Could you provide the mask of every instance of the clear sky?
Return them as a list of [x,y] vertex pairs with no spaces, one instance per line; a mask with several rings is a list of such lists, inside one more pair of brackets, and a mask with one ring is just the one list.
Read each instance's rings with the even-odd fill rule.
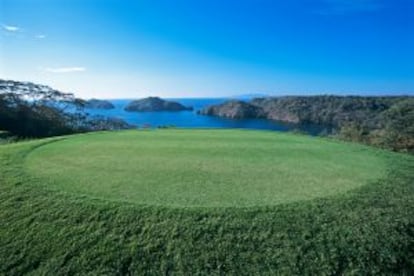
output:
[[152,95],[167,97],[212,97],[254,93],[275,94],[318,94],[323,93],[352,94],[414,94],[414,1],[408,0],[148,0],[0,0],[0,78],[42,83],[67,92],[73,92],[80,97],[121,98],[136,98]]

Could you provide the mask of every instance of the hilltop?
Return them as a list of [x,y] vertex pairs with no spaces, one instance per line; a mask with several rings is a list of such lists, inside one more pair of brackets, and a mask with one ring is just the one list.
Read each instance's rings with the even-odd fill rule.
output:
[[170,101],[164,100],[158,97],[149,97],[142,99],[133,101],[126,106],[125,109],[126,111],[139,112],[143,112],[166,111],[189,111],[194,109],[191,107],[187,107],[177,102]]

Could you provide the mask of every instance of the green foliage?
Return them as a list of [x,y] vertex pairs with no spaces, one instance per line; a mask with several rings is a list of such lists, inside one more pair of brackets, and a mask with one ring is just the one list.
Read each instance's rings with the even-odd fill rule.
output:
[[371,128],[363,122],[354,122],[343,125],[340,130],[339,137],[350,141],[361,142],[393,150],[414,153],[414,98],[408,98],[399,101],[382,113],[377,116],[378,124],[379,126],[375,128]]
[[370,129],[379,128],[383,123],[381,114],[387,110],[392,106],[411,97],[373,97],[345,96],[322,95],[318,96],[293,96],[273,98],[264,98],[254,99],[251,103],[262,108],[267,113],[269,118],[275,116],[274,120],[283,113],[286,117],[296,118],[299,123],[310,123],[319,124],[328,127],[339,128],[348,123],[354,123],[361,124]]
[[9,94],[0,94],[0,127],[18,136],[25,137],[43,137],[47,136],[68,134],[73,132],[64,113],[54,107],[43,104],[39,104],[22,99],[23,95]]
[[22,82],[3,80],[0,79],[0,129],[6,130],[19,137],[48,137],[89,131],[122,129],[131,128],[129,124],[119,119],[96,117],[91,118],[83,112],[84,101],[76,98],[71,94],[58,91],[47,86],[35,84],[28,82]]
[[375,275],[380,274],[411,274],[414,270],[414,158],[408,155],[380,152],[387,164],[386,173],[382,178],[343,194],[300,202],[264,207],[234,208],[171,208],[130,204],[124,202],[93,199],[89,196],[51,189],[40,180],[28,175],[24,169],[26,157],[38,147],[55,140],[41,140],[0,146],[0,274],[13,275],[30,274],[131,274],[135,275],[152,274],[240,274],[244,275],[269,274],[297,275],[310,274],[326,275],[339,274]]
[[414,152],[414,99],[411,98],[400,102],[392,107],[384,113],[385,120],[386,124],[386,129],[383,141],[384,145],[395,150],[403,151]]
[[337,137],[350,141],[359,142],[397,151],[414,152],[414,97],[365,97],[349,96],[345,97],[335,96],[313,96],[311,97],[285,97],[253,100],[252,103],[263,108],[270,116],[275,116],[274,120],[279,116],[283,115],[284,118],[296,118],[299,123],[312,123],[321,125],[338,133]]

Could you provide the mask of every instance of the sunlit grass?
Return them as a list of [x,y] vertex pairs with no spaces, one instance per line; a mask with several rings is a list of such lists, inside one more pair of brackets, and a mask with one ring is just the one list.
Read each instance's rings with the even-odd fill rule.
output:
[[132,202],[140,204],[151,204],[167,206],[206,206],[221,207],[271,205],[332,195],[369,183],[385,175],[386,167],[383,153],[367,148],[309,137],[271,132],[231,130],[160,130],[156,131],[135,131],[82,135],[52,143],[38,148],[27,156],[26,167],[28,172],[54,188],[98,197]]
[[[243,131],[194,131],[168,130],[152,132],[129,132],[90,134],[17,143],[0,146],[0,274],[8,275],[37,274],[43,275],[90,274],[129,274],[136,275],[155,274],[204,275],[225,274],[253,275],[262,274],[302,275],[355,274],[410,274],[414,269],[414,238],[412,228],[414,224],[414,160],[412,156],[380,151],[361,146],[286,134]],[[271,170],[261,171],[257,164],[272,164],[279,169],[278,174],[293,185],[304,177],[302,190],[314,198],[302,197],[301,188],[285,189],[284,197],[275,197],[272,193],[275,189],[257,181],[262,192],[250,189],[244,184],[226,184],[216,177],[229,175],[229,169],[222,164],[230,164],[236,178],[243,183],[243,178],[254,179],[235,169],[241,167],[260,178],[265,173],[275,176]],[[189,201],[191,196],[197,197],[196,189],[170,180],[165,183],[172,195],[148,184],[139,184],[135,168],[161,180],[191,177],[205,182],[211,170],[218,171],[211,183],[224,194],[217,193],[209,186],[203,190],[201,184],[197,184],[211,199],[218,196],[212,204],[199,195],[196,203]],[[167,167],[155,165],[161,161],[184,167],[181,172],[171,172],[171,178],[156,174],[155,170],[169,171]],[[162,193],[156,197],[147,199],[135,192],[132,187],[154,189]],[[335,184],[335,193],[323,192],[318,184],[331,185],[310,169],[315,169]],[[120,181],[122,174],[126,175],[136,186]],[[342,176],[347,189],[340,190]],[[200,168],[200,173],[191,173],[189,169]],[[185,156],[199,161],[185,162]],[[201,161],[196,149],[200,149],[203,157]],[[235,201],[236,195],[242,197],[244,201]],[[293,201],[284,200],[290,196],[297,198]],[[233,199],[235,208],[221,208],[230,206]],[[114,185],[112,178],[117,179],[119,186]],[[217,188],[218,183],[222,183],[226,188]],[[244,152],[240,149],[249,147],[250,151]],[[276,182],[281,189],[283,182]],[[78,170],[80,175],[71,175]],[[157,193],[146,191],[147,195]]]

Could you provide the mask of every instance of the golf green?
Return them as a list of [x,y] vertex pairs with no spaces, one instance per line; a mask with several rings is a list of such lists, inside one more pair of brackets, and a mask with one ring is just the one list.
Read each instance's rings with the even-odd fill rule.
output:
[[38,147],[29,153],[25,160],[25,171],[49,188],[65,192],[103,199],[146,205],[174,207],[242,207],[274,205],[336,195],[372,182],[383,177],[386,171],[385,155],[383,151],[359,145],[306,136],[274,132],[239,130],[193,130],[167,129],[167,130],[108,132],[70,136]]

